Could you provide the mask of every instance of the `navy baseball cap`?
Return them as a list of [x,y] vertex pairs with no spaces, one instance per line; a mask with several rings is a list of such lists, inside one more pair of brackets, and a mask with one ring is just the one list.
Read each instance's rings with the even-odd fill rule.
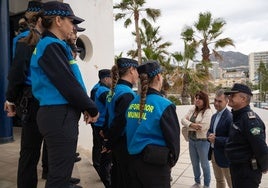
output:
[[235,83],[231,89],[232,90],[224,92],[225,95],[228,95],[241,92],[244,93],[245,93],[252,96],[253,95],[250,88],[246,85],[237,83]]
[[69,4],[56,1],[49,1],[51,2],[44,3],[43,6],[44,16],[58,16],[67,17],[71,19],[73,19],[73,24],[78,24],[84,21],[85,20],[81,18],[74,15],[73,11],[70,6]]
[[39,1],[30,1],[29,0],[28,5],[26,12],[37,12],[41,11],[42,7],[43,7],[43,3]]
[[107,77],[111,77],[111,70],[109,69],[101,69],[100,71],[99,69],[98,75],[99,79],[101,79]]
[[133,67],[137,68],[138,66],[138,62],[135,60],[127,58],[120,58],[117,60],[117,64],[119,68]]
[[157,61],[152,60],[148,60],[150,61],[147,61],[142,64],[138,67],[138,73],[140,74],[144,73],[148,75],[149,78],[151,78],[155,76],[163,71],[160,65]]
[[75,23],[74,28],[77,32],[82,32],[86,30],[85,28],[80,27],[76,24]]

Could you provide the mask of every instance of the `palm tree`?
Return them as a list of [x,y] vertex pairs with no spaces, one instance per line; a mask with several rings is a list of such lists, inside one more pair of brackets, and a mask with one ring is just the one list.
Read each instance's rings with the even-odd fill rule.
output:
[[219,37],[223,32],[223,28],[226,23],[222,18],[220,18],[212,19],[212,16],[210,12],[206,12],[204,13],[200,13],[199,16],[198,21],[194,23],[194,27],[193,28],[188,26],[187,27],[184,32],[185,36],[187,40],[191,40],[197,43],[201,48],[202,55],[201,66],[198,68],[205,72],[206,75],[209,80],[209,72],[208,70],[211,65],[210,59],[210,55],[213,54],[216,58],[221,59],[222,57],[217,51],[218,48],[223,48],[227,46],[234,46],[234,43],[232,39],[227,37],[228,38],[219,38]]
[[[167,50],[167,48],[172,45],[171,44],[170,42],[162,42],[162,38],[159,33],[160,26],[154,28],[150,22],[144,18],[141,21],[142,28],[139,28],[141,44],[142,52],[142,59],[143,61],[150,60],[150,59],[157,60],[161,65],[167,69],[171,69],[170,65],[169,61],[170,61],[169,57],[169,53]],[[133,57],[133,58],[137,57],[137,50],[129,50],[127,54]],[[131,33],[135,36],[136,36],[136,33]]]
[[193,100],[194,95],[197,91],[202,89],[202,83],[203,85],[206,81],[206,77],[203,71],[197,71],[194,69],[189,68],[189,64],[191,60],[193,62],[197,52],[197,42],[193,39],[187,37],[191,34],[187,32],[191,32],[193,31],[186,28],[182,31],[181,35],[184,42],[184,50],[183,54],[178,52],[173,53],[172,55],[178,63],[179,62],[184,62],[174,71],[174,75],[180,75],[177,80],[176,82],[181,83],[182,87],[181,97],[182,99],[182,104],[189,104],[188,100],[190,96]]
[[146,12],[147,17],[153,20],[154,22],[161,14],[161,13],[159,9],[144,8],[142,7],[146,4],[145,0],[122,0],[122,2],[115,4],[114,9],[120,9],[121,12],[116,14],[115,17],[115,21],[125,18],[124,25],[126,28],[130,25],[132,24],[132,18],[134,18],[135,28],[136,37],[137,49],[138,58],[138,62],[140,65],[142,61],[141,52],[141,45],[139,29],[139,24],[140,16],[141,12]]

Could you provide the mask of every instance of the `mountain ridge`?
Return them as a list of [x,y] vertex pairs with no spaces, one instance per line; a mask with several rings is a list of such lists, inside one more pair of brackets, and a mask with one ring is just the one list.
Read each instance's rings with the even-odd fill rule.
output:
[[218,51],[218,53],[222,56],[222,60],[216,60],[215,56],[213,55],[210,56],[210,60],[219,62],[219,66],[222,68],[236,67],[241,66],[248,66],[249,64],[248,55],[243,54],[243,53],[231,51]]

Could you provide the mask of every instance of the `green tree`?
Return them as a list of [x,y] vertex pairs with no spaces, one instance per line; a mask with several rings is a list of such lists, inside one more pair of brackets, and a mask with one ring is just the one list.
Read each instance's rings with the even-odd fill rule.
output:
[[[194,23],[193,27],[187,26],[184,30],[184,34],[187,41],[189,40],[194,42],[198,45],[196,46],[201,48],[201,56],[202,54],[201,66],[198,66],[200,70],[205,72],[205,74],[209,80],[209,67],[211,67],[210,55],[213,54],[216,58],[220,59],[223,57],[216,51],[220,48],[223,48],[230,45],[234,46],[234,43],[232,39],[227,37],[228,38],[219,38],[220,36],[223,32],[223,28],[226,23],[222,18],[219,18],[213,19],[211,14],[210,12],[206,12],[204,13],[200,13],[197,22]],[[206,86],[207,88],[207,83]]]
[[115,4],[114,9],[118,9],[121,11],[115,15],[115,21],[122,19],[125,19],[124,24],[126,28],[130,25],[132,24],[132,19],[134,19],[135,27],[136,39],[137,47],[138,61],[140,65],[142,61],[141,52],[141,42],[139,30],[139,26],[140,16],[142,12],[145,12],[148,18],[152,19],[154,21],[161,15],[161,11],[159,9],[145,8],[144,9],[145,2],[146,4],[145,0],[123,0],[119,3]]
[[[176,52],[171,55],[175,58],[176,62],[182,62],[181,66],[177,66],[179,67],[174,71],[173,75],[178,75],[177,78],[180,78],[175,81],[181,84],[182,88],[181,96],[182,100],[182,104],[187,105],[185,104],[189,104],[188,100],[190,96],[191,100],[191,104],[193,101],[194,95],[197,91],[202,89],[202,84],[204,84],[206,80],[206,77],[203,71],[196,71],[196,70],[189,67],[190,60],[191,61],[193,61],[197,52],[197,45],[198,45],[195,40],[190,40],[187,38],[189,33],[187,33],[184,30],[181,34],[182,38],[184,42],[184,52],[182,53]],[[191,32],[189,29],[187,32]]]
[[268,72],[267,68],[263,62],[264,61],[261,61],[257,70],[258,72],[259,86],[260,96],[260,100],[262,101],[266,101],[266,96],[268,89]]

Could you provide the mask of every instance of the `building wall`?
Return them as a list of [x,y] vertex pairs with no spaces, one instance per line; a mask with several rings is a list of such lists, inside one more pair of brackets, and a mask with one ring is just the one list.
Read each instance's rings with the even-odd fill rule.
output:
[[[71,0],[64,0],[64,2],[70,4],[75,14],[76,15],[86,20],[79,25],[79,27],[87,28],[84,32],[78,33],[78,37],[79,37],[85,42],[86,48],[86,56],[84,60],[78,59],[79,66],[81,71],[89,94],[92,87],[98,80],[98,70],[105,68],[111,68],[114,63],[114,47],[113,12],[113,0],[81,0],[77,1]],[[81,116],[80,124],[79,129],[79,136],[78,147],[83,149],[89,152],[89,149],[91,152],[92,144],[92,134],[90,125],[86,125],[83,121],[83,116]]]
[[265,52],[258,52],[250,53],[249,56],[249,76],[250,80],[253,84],[257,84],[258,83],[257,70],[261,61],[266,64],[267,64],[268,67],[268,51],[263,51]]

